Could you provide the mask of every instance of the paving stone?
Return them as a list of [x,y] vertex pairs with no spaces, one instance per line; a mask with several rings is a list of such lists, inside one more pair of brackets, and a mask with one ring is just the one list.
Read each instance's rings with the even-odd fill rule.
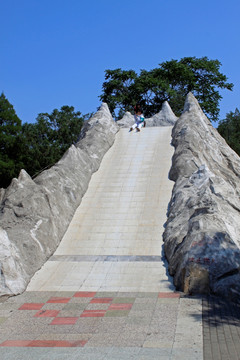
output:
[[70,298],[74,296],[76,292],[74,291],[58,291],[57,293],[56,291],[54,295],[52,295],[53,298],[55,294],[56,295],[56,297]]
[[44,310],[63,310],[61,309],[65,308],[66,304],[64,303],[45,303],[42,307],[41,309]]
[[110,304],[108,303],[92,303],[88,304],[85,308],[85,310],[106,310],[108,309]]
[[143,347],[145,348],[140,349],[139,354],[139,359],[161,359],[165,357],[167,358],[165,359],[170,359],[171,357],[171,353],[172,349],[167,347],[165,348],[147,348]]
[[152,303],[151,304],[147,303],[134,303],[132,307],[132,310],[135,311],[147,310],[151,310],[154,311],[156,307],[156,304]]
[[124,304],[122,303],[126,304],[129,303],[133,304],[135,300],[135,298],[133,297],[127,297],[119,296],[121,297],[114,298],[112,302],[112,304],[117,304],[119,303]]
[[57,316],[60,317],[64,318],[65,317],[74,317],[78,319],[81,315],[83,311],[84,310],[61,310],[59,311]]
[[116,296],[120,298],[132,298],[134,299],[139,296],[139,293],[137,292],[124,292],[123,291],[119,292],[119,293],[114,296]]
[[112,298],[119,295],[117,294],[119,293],[113,292],[104,292],[98,291],[95,296],[95,300],[97,298]]
[[239,332],[240,308],[239,304],[235,304],[212,296],[210,296],[203,299],[203,323],[204,355],[206,359],[208,355],[210,359],[225,359],[232,360],[239,359],[240,350],[239,341]]
[[120,333],[123,331],[126,324],[126,318],[124,317],[118,318],[120,317],[107,317],[105,316],[98,324],[95,330],[96,335],[98,333]]
[[0,309],[1,311],[8,310],[13,310],[11,311],[18,309],[20,305],[18,304],[20,303],[6,302],[5,303],[1,303],[0,305]]
[[72,298],[71,298],[68,304],[88,304],[89,302],[89,298],[87,297],[83,298],[85,297],[74,297]]
[[127,317],[129,313],[129,311],[127,310],[108,310],[105,315],[105,317]]
[[0,325],[4,323],[7,319],[6,317],[0,317]]
[[84,318],[79,318],[78,320],[72,329],[72,333],[95,333],[95,332],[98,327],[98,325],[102,318],[92,318],[86,317]]
[[112,297],[106,297],[102,298],[98,297],[99,298],[95,298],[90,301],[90,304],[108,304],[112,303],[113,299]]
[[151,319],[153,314],[153,311],[155,310],[134,310],[132,309],[129,314],[129,317],[133,317],[144,318]]
[[182,348],[177,348],[173,350],[171,356],[171,360],[183,360],[181,359],[188,360],[200,360],[203,358],[202,349],[199,350],[199,351],[186,348],[186,347]]

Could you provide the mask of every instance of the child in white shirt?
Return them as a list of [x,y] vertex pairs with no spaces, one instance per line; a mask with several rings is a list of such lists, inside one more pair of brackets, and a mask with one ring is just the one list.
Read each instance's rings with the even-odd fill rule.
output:
[[140,128],[143,126],[145,126],[145,120],[143,115],[142,112],[141,108],[139,104],[138,104],[134,107],[135,113],[134,117],[135,121],[135,124],[131,127],[129,131],[131,131],[135,129],[135,127],[137,131],[140,132]]

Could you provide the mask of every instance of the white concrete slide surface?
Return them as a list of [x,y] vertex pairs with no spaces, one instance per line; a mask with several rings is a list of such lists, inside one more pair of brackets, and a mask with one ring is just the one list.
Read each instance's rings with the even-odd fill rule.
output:
[[127,129],[120,130],[116,137],[115,143],[105,156],[99,170],[93,175],[86,193],[83,198],[61,243],[54,255],[34,276],[28,287],[28,291],[141,291],[170,291],[174,288],[166,273],[166,268],[162,259],[162,238],[168,203],[170,199],[173,183],[168,178],[174,148],[170,145],[172,127],[144,128],[140,133],[129,133]]

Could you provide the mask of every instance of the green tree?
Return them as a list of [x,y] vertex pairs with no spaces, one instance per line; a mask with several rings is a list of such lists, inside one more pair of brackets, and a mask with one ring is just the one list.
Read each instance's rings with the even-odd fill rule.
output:
[[56,163],[70,146],[77,141],[84,121],[89,115],[83,115],[79,112],[75,112],[73,106],[63,106],[60,110],[54,109],[51,114],[45,113],[41,113],[37,116],[36,123],[32,124],[25,123],[23,126],[23,136],[26,149],[24,153],[24,162],[26,171],[32,176],[44,169]]
[[221,136],[224,137],[229,146],[239,155],[240,155],[240,113],[238,109],[236,107],[235,112],[230,112],[226,114],[226,119],[220,121],[217,129]]
[[220,72],[221,63],[217,60],[210,60],[206,57],[199,58],[193,57],[186,57],[180,60],[173,60],[161,63],[158,68],[149,71],[145,70],[141,70],[139,75],[133,70],[128,71],[119,69],[105,71],[105,81],[102,88],[101,100],[108,103],[110,110],[115,117],[119,119],[125,111],[129,111],[136,102],[141,102],[145,116],[151,116],[160,111],[163,102],[167,100],[177,116],[181,114],[186,96],[191,91],[197,98],[203,110],[210,119],[216,121],[219,114],[219,102],[222,97],[219,93],[218,89],[225,89],[232,90],[233,84],[227,82],[227,77]]
[[137,90],[135,85],[135,81],[137,78],[137,73],[132,70],[126,71],[119,68],[114,70],[105,70],[105,80],[106,80],[103,84],[103,93],[100,97],[101,101],[107,102],[109,108],[114,117],[118,116],[121,117],[125,112],[131,110],[135,102],[141,98],[137,95]]
[[18,175],[20,169],[22,168],[23,164],[21,160],[21,147],[22,143],[21,138],[21,121],[18,117],[13,107],[7,99],[3,92],[0,96],[0,187],[6,187],[10,182],[12,178]]

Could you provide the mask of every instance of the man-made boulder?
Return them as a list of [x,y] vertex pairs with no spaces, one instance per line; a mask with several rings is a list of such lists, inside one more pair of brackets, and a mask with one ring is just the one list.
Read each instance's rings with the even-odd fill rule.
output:
[[126,112],[121,120],[117,121],[118,126],[122,127],[123,128],[130,128],[135,122],[134,117],[135,116],[130,113],[131,112]]
[[161,111],[152,117],[146,119],[146,125],[151,127],[152,126],[170,126],[174,125],[177,119],[178,119],[173,112],[168,102],[166,101],[162,104],[162,107]]
[[169,272],[174,278],[174,283],[178,289],[188,293],[207,293],[211,292],[235,300],[240,300],[240,158],[227,144],[203,113],[195,97],[190,93],[186,100],[183,113],[174,126],[172,136],[175,149],[169,178],[175,181],[172,197],[169,206],[168,218],[164,234],[165,252],[169,265]]
[[[150,127],[155,126],[173,126],[178,118],[176,117],[167,101],[166,101],[162,104],[162,108],[161,111],[152,117],[150,118],[146,118],[146,126]],[[128,127],[130,128],[134,123],[135,122],[134,117],[130,112],[126,112],[124,116],[121,120],[117,121],[117,124],[121,127]]]
[[88,186],[91,176],[98,168],[104,155],[113,144],[118,128],[109,111],[107,104],[102,104],[100,110],[88,121],[83,126],[78,143],[71,146],[58,163],[48,170],[44,171],[33,180],[23,169],[17,179],[13,179],[8,189],[1,189],[0,196],[0,204],[1,208],[0,217],[0,264],[1,268],[0,281],[0,295],[11,295],[18,294],[24,291],[32,276],[54,252],[63,236]]

